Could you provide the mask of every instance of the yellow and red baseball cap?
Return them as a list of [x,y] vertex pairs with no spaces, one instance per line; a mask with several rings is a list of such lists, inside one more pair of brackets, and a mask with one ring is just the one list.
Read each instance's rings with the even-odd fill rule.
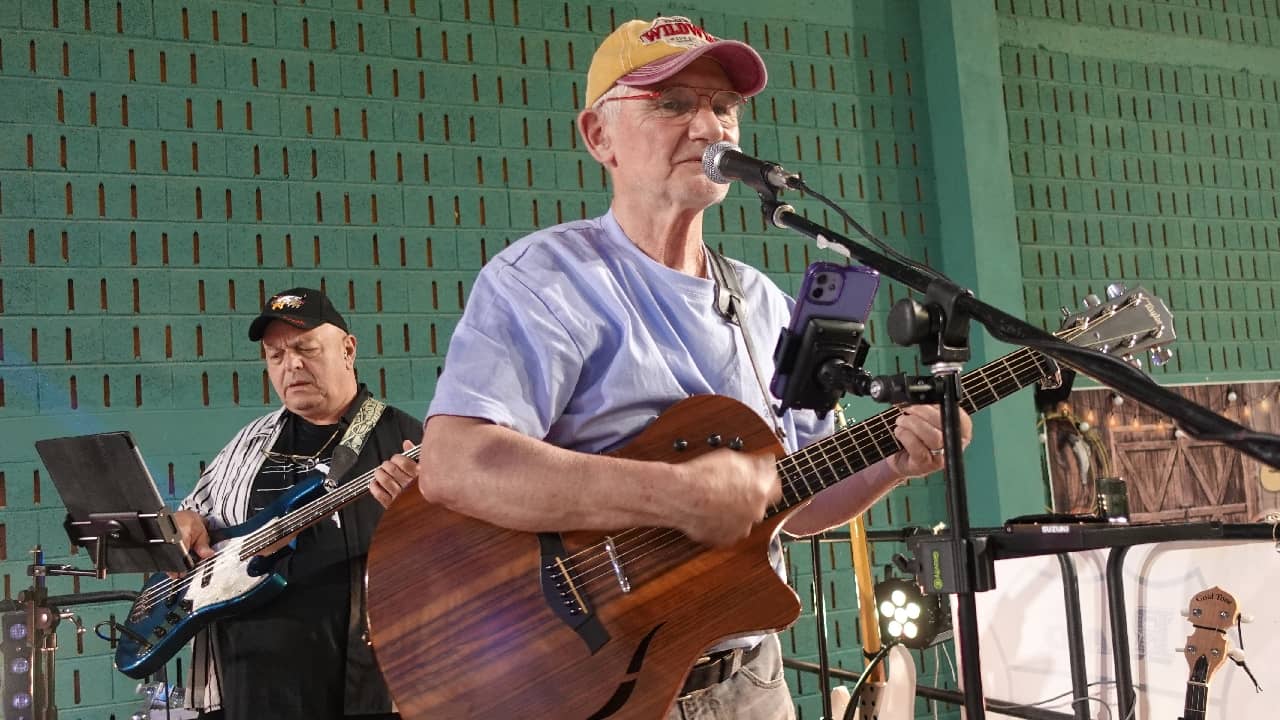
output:
[[588,73],[586,91],[586,107],[590,107],[615,84],[630,86],[649,86],[671,77],[705,54],[719,63],[736,91],[748,98],[758,93],[767,85],[767,71],[763,60],[753,48],[740,41],[718,39],[685,17],[676,16],[666,17],[660,16],[651,21],[634,20],[624,23],[606,38],[594,54]]

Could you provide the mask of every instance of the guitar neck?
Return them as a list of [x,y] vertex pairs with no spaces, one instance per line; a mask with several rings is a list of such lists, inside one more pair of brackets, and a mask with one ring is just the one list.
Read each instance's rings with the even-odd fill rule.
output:
[[1205,713],[1207,705],[1207,696],[1208,692],[1207,675],[1208,663],[1207,658],[1201,656],[1197,661],[1187,682],[1184,712],[1181,720],[1205,720]]
[[[855,575],[864,653],[873,656],[881,651],[881,643],[874,591],[874,580],[872,576],[864,516],[859,514],[850,521],[850,540],[852,565]],[[867,679],[869,684],[883,683],[885,679],[884,663],[877,663],[872,669]]]
[[[376,472],[375,468],[300,507],[289,512],[246,538],[241,554],[245,558],[251,557],[344,508],[367,495],[373,483]],[[416,460],[420,452],[420,444],[401,454]]]
[[[851,426],[779,460],[777,466],[783,488],[783,499],[769,514],[777,514],[803,502],[830,486],[898,452],[901,448],[892,432],[901,410],[892,408],[869,419]],[[1056,372],[1056,365],[1037,352],[1024,348],[965,374],[961,379],[961,406],[968,414],[973,414],[1003,398]]]

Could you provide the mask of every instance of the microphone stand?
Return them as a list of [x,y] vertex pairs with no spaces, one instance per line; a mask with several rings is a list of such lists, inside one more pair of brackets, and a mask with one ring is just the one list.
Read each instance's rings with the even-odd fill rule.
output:
[[[1062,342],[1050,334],[975,298],[973,294],[940,275],[934,275],[871,249],[798,215],[792,206],[780,202],[772,184],[763,189],[752,183],[760,197],[764,218],[778,228],[789,229],[815,240],[819,248],[829,247],[925,295],[924,307],[893,314],[889,331],[900,344],[920,344],[923,365],[929,366],[941,391],[938,399],[942,408],[946,490],[950,524],[950,565],[958,570],[952,589],[957,598],[957,619],[965,713],[969,720],[985,719],[980,667],[975,593],[991,589],[995,580],[978,577],[976,557],[971,539],[959,420],[959,370],[969,357],[968,332],[970,318],[979,322],[998,340],[1032,348],[1175,419],[1190,437],[1220,442],[1280,470],[1280,436],[1252,431],[1156,384],[1151,379],[1123,361],[1103,353]],[[805,189],[798,175],[788,185]],[[937,581],[934,590],[944,589]]]

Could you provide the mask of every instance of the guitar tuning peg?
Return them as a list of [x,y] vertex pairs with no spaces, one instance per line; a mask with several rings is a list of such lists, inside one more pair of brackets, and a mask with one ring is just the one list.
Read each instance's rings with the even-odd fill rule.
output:
[[1190,611],[1186,608],[1182,608],[1179,612],[1182,617],[1186,618],[1190,618]]
[[1244,613],[1241,613],[1238,620],[1242,623],[1251,623],[1255,621],[1255,617],[1252,615]]
[[1229,658],[1237,663],[1241,663],[1245,661],[1245,654],[1240,648],[1232,648],[1228,653]]
[[1088,293],[1082,300],[1082,305],[1087,309],[1093,308],[1101,305],[1102,301],[1096,294]]
[[1106,289],[1106,294],[1108,299],[1114,299],[1122,296],[1127,293],[1127,287],[1120,283],[1114,283],[1108,285]]
[[1060,310],[1063,319],[1069,318],[1072,314],[1069,308],[1065,306],[1061,306]]
[[1173,355],[1172,351],[1161,346],[1155,346],[1149,351],[1150,361],[1153,366],[1160,367],[1168,363],[1171,359]]
[[1143,364],[1141,357],[1130,355],[1126,355],[1125,359],[1130,365],[1139,370],[1142,370]]

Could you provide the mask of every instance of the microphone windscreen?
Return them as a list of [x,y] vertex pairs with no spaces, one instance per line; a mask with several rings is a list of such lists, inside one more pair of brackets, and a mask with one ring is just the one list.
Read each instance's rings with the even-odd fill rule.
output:
[[702,162],[704,174],[712,181],[719,184],[728,184],[733,180],[724,175],[719,168],[720,158],[724,152],[730,150],[740,152],[740,147],[728,141],[718,141],[708,146],[704,152]]

